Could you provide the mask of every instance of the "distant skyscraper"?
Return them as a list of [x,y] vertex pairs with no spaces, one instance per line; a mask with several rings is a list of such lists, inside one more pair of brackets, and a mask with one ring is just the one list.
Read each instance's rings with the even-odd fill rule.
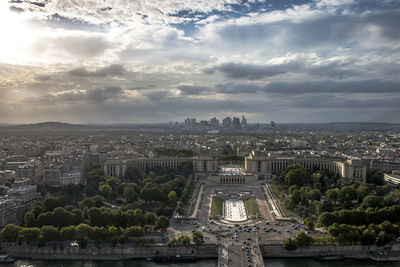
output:
[[241,128],[240,119],[236,117],[233,117],[232,124],[232,129],[235,130],[240,130]]
[[185,127],[195,127],[196,125],[196,119],[194,118],[186,118],[185,121]]
[[226,117],[223,121],[223,128],[230,129],[232,128],[232,121],[230,117]]
[[216,119],[216,117],[214,117],[210,119],[210,125],[213,127],[219,127],[219,121],[220,120]]
[[244,116],[243,114],[242,117],[241,123],[242,129],[246,129],[247,127],[247,120]]
[[191,119],[187,118],[185,120],[185,127],[189,126],[190,124],[190,120]]
[[271,127],[276,127],[276,123],[273,121],[270,122]]

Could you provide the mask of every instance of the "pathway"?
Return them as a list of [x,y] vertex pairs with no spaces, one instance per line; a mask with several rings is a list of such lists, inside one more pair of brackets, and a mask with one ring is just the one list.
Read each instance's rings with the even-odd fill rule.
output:
[[199,208],[201,201],[204,188],[204,186],[205,185],[201,184],[198,194],[196,201],[195,206],[192,213],[189,218],[194,219],[196,218],[197,212]]

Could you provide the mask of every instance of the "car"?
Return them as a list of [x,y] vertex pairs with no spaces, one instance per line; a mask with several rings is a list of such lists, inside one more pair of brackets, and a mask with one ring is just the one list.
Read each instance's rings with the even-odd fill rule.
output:
[[252,240],[249,236],[249,238],[246,239],[250,241]]

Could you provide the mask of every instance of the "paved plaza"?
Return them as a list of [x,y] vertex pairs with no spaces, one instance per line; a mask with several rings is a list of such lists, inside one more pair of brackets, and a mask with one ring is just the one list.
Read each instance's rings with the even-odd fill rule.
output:
[[252,191],[257,201],[260,210],[261,216],[264,220],[274,220],[274,219],[270,210],[267,202],[262,191],[261,192],[260,186],[248,185],[204,185],[204,193],[202,203],[200,208],[199,219],[202,220],[208,220],[212,201],[212,194],[216,191],[220,190],[225,191],[235,192],[246,191]]

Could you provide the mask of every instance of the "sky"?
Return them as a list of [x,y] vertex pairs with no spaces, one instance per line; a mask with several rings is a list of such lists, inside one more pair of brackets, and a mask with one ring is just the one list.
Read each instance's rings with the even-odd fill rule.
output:
[[1,0],[0,8],[0,123],[30,123],[48,121],[76,123],[142,123],[182,121],[187,117],[204,119],[246,115],[249,122],[305,123],[342,121],[385,122],[400,123],[400,1],[394,0],[139,0]]

